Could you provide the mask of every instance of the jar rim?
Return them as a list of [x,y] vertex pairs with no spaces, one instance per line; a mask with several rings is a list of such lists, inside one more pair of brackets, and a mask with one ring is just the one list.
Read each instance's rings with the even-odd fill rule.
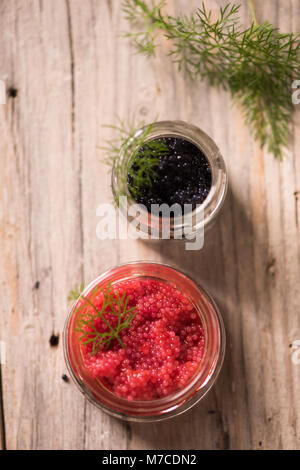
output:
[[[145,260],[141,260],[120,264],[106,270],[92,281],[82,292],[89,292],[109,275],[121,268],[134,267],[139,268],[147,266],[155,266],[165,268],[181,275],[194,285],[194,286],[212,307],[214,312],[218,333],[219,347],[213,361],[207,369],[203,368],[204,355],[199,364],[196,371],[186,385],[181,389],[165,397],[153,400],[145,401],[137,401],[129,402],[128,400],[118,397],[112,392],[106,390],[110,396],[111,402],[115,401],[119,406],[115,408],[108,405],[109,401],[106,397],[106,402],[102,403],[92,392],[88,386],[84,383],[83,377],[79,377],[75,372],[72,362],[69,341],[69,332],[70,324],[78,299],[74,302],[66,319],[63,336],[64,357],[69,372],[73,380],[83,394],[95,405],[99,408],[116,417],[128,420],[137,421],[159,421],[180,414],[190,408],[200,400],[208,391],[214,383],[219,373],[222,366],[225,352],[225,330],[222,317],[215,302],[205,289],[204,289],[188,275],[176,267],[163,263]],[[127,278],[138,278],[144,275],[136,273],[135,277],[131,275]],[[207,345],[207,331],[205,334],[205,352]],[[169,281],[179,289],[181,288],[172,281]],[[120,282],[124,277],[115,281]],[[204,322],[202,316],[200,321]],[[205,328],[205,321],[203,325]]]

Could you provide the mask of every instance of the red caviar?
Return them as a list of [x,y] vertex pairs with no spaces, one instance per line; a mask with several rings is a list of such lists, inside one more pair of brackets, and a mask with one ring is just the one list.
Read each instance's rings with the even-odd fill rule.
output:
[[[205,339],[203,326],[197,310],[184,293],[172,284],[154,279],[136,278],[115,283],[111,287],[114,292],[118,291],[120,296],[125,292],[129,299],[127,307],[136,306],[136,315],[129,327],[121,331],[119,335],[124,345],[124,349],[115,338],[108,349],[101,349],[95,355],[91,354],[92,344],[81,345],[84,363],[91,377],[99,380],[113,393],[130,401],[135,400],[151,400],[164,397],[184,387],[195,372],[204,354]],[[94,323],[98,331],[104,332],[109,328],[101,318],[97,318]],[[95,306],[100,309],[104,300],[101,290],[93,300]],[[104,317],[113,325],[117,319],[112,313],[106,312]],[[89,313],[94,314],[93,307],[88,307]]]

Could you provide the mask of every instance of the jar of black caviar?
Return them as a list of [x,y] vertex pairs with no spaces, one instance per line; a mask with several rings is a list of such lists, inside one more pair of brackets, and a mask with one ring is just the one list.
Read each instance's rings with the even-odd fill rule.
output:
[[[92,404],[115,417],[130,421],[142,422],[159,421],[182,414],[198,403],[209,391],[219,375],[224,359],[226,338],[222,316],[217,306],[208,293],[187,275],[177,269],[167,265],[148,261],[137,261],[114,267],[103,273],[84,289],[82,296],[75,301],[66,321],[63,336],[65,361],[71,377],[79,389]],[[114,307],[114,315],[135,309],[134,319],[120,334],[121,344],[115,339],[109,346],[93,351],[92,345],[94,340],[101,337],[101,333],[107,336],[107,328],[98,320],[104,317],[114,325],[110,307],[104,308],[104,289],[111,289],[109,293],[119,294],[119,302]],[[87,339],[86,335],[87,330],[91,333]]]
[[225,164],[221,154],[215,143],[205,132],[193,125],[180,121],[160,121],[146,126],[139,130],[126,146],[120,149],[119,158],[115,161],[112,173],[112,191],[118,207],[131,224],[135,219],[134,227],[137,227],[141,238],[153,238],[192,239],[194,234],[202,232],[212,225],[224,202],[227,190],[228,180]]

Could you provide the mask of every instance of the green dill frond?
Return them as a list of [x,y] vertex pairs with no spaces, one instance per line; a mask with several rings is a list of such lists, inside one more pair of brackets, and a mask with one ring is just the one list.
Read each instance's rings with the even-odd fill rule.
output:
[[138,28],[143,31],[127,33],[137,46],[137,50],[148,56],[152,55],[156,46],[156,31],[162,31],[171,44],[171,49],[169,54],[178,67],[193,79],[207,79],[212,86],[220,86],[230,91],[234,102],[241,106],[246,120],[255,138],[272,153],[277,157],[281,157],[290,137],[290,126],[293,110],[291,95],[291,83],[300,76],[300,35],[291,33],[287,34],[282,33],[268,22],[258,25],[251,0],[249,4],[252,12],[253,20],[248,28],[242,30],[239,24],[239,5],[230,4],[220,8],[217,20],[213,20],[211,12],[207,11],[204,4],[190,15],[181,15],[175,16],[163,15],[161,10],[165,2],[148,2],[140,0],[126,0],[123,4],[126,18],[133,28]]

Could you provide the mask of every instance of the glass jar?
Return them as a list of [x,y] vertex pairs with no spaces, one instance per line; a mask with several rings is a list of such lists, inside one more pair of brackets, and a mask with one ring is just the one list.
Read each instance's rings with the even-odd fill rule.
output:
[[[228,183],[228,177],[224,160],[218,148],[212,139],[203,131],[194,125],[181,121],[161,121],[150,124],[151,130],[147,134],[145,142],[155,139],[165,137],[176,137],[189,141],[201,150],[210,164],[212,180],[210,190],[205,200],[187,217],[183,218],[181,214],[173,216],[169,221],[170,229],[170,236],[166,238],[177,239],[190,239],[192,235],[210,228],[215,220],[217,215],[222,207],[226,196]],[[112,178],[111,182],[113,195],[121,213],[126,217],[129,223],[133,221],[133,217],[131,213],[131,207],[137,204],[130,193],[127,183],[127,177],[126,170],[133,153],[136,149],[133,145],[132,152],[124,152],[124,149],[120,149],[119,159],[115,161],[112,173]],[[139,212],[139,227],[141,232],[153,238],[164,238],[161,233],[164,222],[163,218],[158,215],[152,214],[142,208]],[[134,136],[138,138],[148,126],[138,130]],[[153,233],[160,234],[159,236],[153,236]],[[126,199],[118,197],[121,195],[126,197]]]
[[163,264],[145,261],[139,261],[114,267],[97,277],[90,285],[85,288],[83,295],[87,295],[97,286],[102,287],[122,281],[134,278],[160,280],[164,282],[171,283],[183,292],[193,305],[200,317],[203,326],[205,342],[204,353],[196,371],[183,388],[165,397],[149,401],[129,401],[114,394],[105,387],[99,379],[91,378],[84,365],[80,342],[74,329],[76,320],[76,301],[73,306],[66,321],[63,335],[64,341],[64,356],[70,375],[83,394],[97,407],[115,417],[131,421],[159,421],[183,413],[199,402],[212,386],[220,371],[223,361],[225,349],[225,332],[222,318],[215,303],[210,296],[189,277],[177,269]]

